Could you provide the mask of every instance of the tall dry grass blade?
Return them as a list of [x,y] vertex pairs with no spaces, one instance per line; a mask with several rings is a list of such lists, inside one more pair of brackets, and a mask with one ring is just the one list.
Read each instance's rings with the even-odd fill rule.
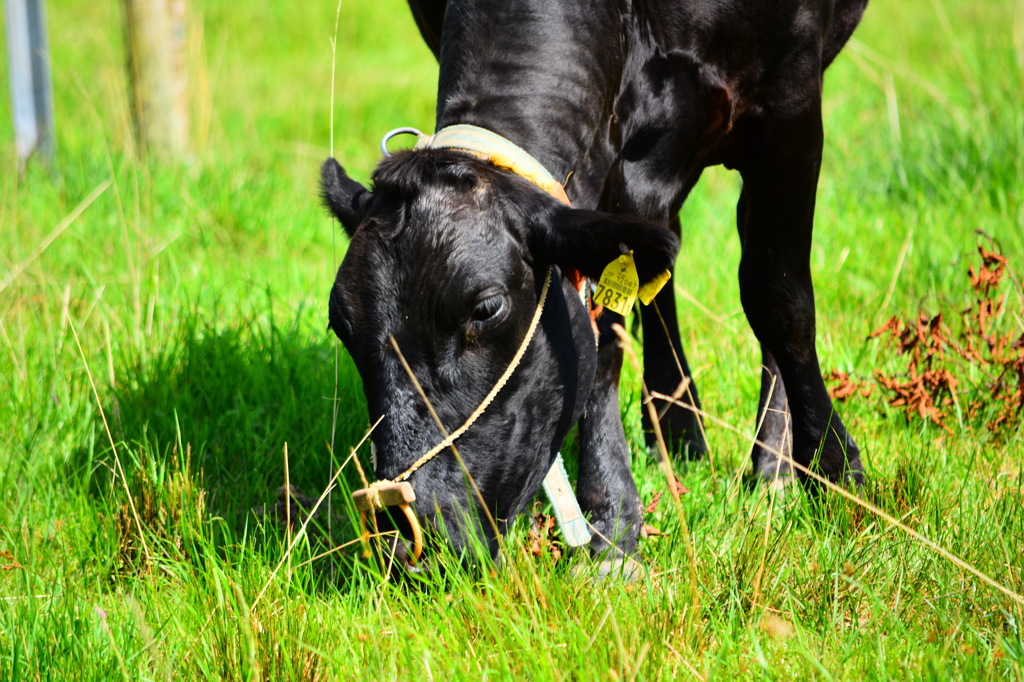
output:
[[906,171],[903,155],[903,146],[900,121],[899,109],[895,84],[892,72],[886,74],[883,89],[886,101],[886,106],[891,138],[895,154],[898,177],[904,190],[909,189],[909,182]]
[[[356,469],[357,474],[364,488],[369,488],[371,484],[366,474],[358,457],[351,458]],[[361,528],[361,540],[364,546],[364,557],[368,558],[372,556],[372,552],[369,543],[369,536],[366,535],[365,529]],[[380,532],[377,523],[376,514],[370,514],[370,520],[373,526],[373,536],[379,536]],[[333,463],[333,447],[331,447],[332,461]],[[330,503],[330,494],[328,497],[328,503]],[[376,468],[375,461],[373,466]]]
[[[389,335],[389,340],[397,355],[404,369],[418,394],[424,403],[440,431],[444,439],[448,438],[450,434],[439,417],[399,347],[393,335]],[[481,506],[497,538],[501,535],[495,520],[488,507],[474,479],[465,465],[454,443],[450,443],[449,447]]]
[[239,611],[237,620],[241,630],[245,647],[243,678],[246,682],[259,682],[261,678],[261,672],[256,658],[257,650],[256,640],[252,625],[252,611],[245,598],[243,590],[238,583],[231,581],[230,585],[236,601],[236,605]]
[[[339,408],[340,343],[336,334],[333,342],[334,352],[334,393],[332,406],[331,445],[331,456],[329,460],[329,480],[333,478],[334,454],[337,421]],[[335,156],[334,141],[334,108],[336,84],[336,45],[342,0],[339,0],[336,11],[336,16],[333,36],[330,41],[332,57],[331,74],[331,86],[329,120],[330,129],[329,136],[329,148],[331,158]],[[332,221],[332,247],[334,266],[334,271],[338,270],[337,241],[336,217]],[[329,494],[327,501],[327,516],[328,536],[331,536],[332,510],[332,498]]]
[[673,283],[674,290],[718,324],[727,327],[732,331],[736,331],[732,326],[728,324],[728,318],[716,314],[708,308],[687,290],[677,283]]
[[[681,397],[681,391],[685,392],[691,403],[696,404],[691,388],[692,382],[690,377],[684,372],[679,358],[671,338],[668,327],[665,321],[656,301],[652,301],[653,307],[657,315],[664,333],[672,350],[672,354],[679,373],[682,378],[678,387],[673,393],[677,398]],[[711,474],[713,478],[716,476],[713,458],[705,429],[701,420],[697,419],[698,426],[705,443],[708,449],[706,453]],[[663,412],[659,414],[659,419],[665,414]]]
[[[353,463],[357,471],[357,475],[358,475],[364,487],[369,487],[371,482],[369,480],[363,469],[362,465],[357,457],[352,459]],[[384,415],[383,414],[381,418],[382,420]]]
[[151,337],[152,335],[155,312],[159,299],[160,286],[159,269],[160,260],[156,260],[154,264],[153,287],[153,292],[151,293],[147,307],[146,324],[144,333],[146,337]]
[[[759,603],[763,576],[767,560],[768,540],[776,495],[770,495],[768,512],[762,541],[763,553],[755,579],[752,601],[755,604]],[[777,376],[772,373],[772,379],[765,405],[755,431],[755,435],[759,433],[770,408],[771,400],[777,381]],[[777,481],[782,461],[777,459],[773,483]]]
[[295,565],[296,569],[303,567],[358,543],[362,543],[362,538],[360,537],[333,547]]
[[548,266],[544,281],[535,311],[527,330],[519,347],[503,373],[464,423],[425,453],[401,474],[394,478],[392,482],[398,482],[406,480],[422,466],[442,452],[464,434],[487,409],[503,388],[516,370],[530,345],[543,313],[545,303],[552,279],[553,266]]
[[643,402],[647,409],[655,432],[660,454],[659,466],[664,474],[676,512],[683,538],[684,546],[690,568],[689,588],[691,593],[692,613],[697,613],[700,601],[697,585],[697,560],[688,525],[682,506],[676,478],[654,405],[650,399],[651,395],[644,381],[641,367],[632,345],[632,339],[620,324],[616,323],[611,327],[619,339],[623,349],[641,380]]
[[47,235],[31,254],[12,269],[0,284],[0,294],[21,274],[21,272],[45,251],[111,184],[112,180],[108,179],[100,184],[89,193],[58,225],[51,233]]
[[677,650],[665,639],[662,643],[678,658],[685,668],[699,680],[702,682],[706,682],[704,677],[683,657],[681,653]]
[[914,233],[914,228],[911,226],[900,252],[898,259],[885,296],[876,314],[876,319],[881,319],[892,298],[907,255],[911,246]]
[[[316,512],[329,492],[335,486],[337,478],[343,470],[344,465],[338,467],[327,487],[321,494],[307,516],[299,530],[289,544],[284,557],[281,558],[250,607],[253,610],[261,600],[272,582],[281,568],[288,560],[297,543],[304,537],[308,525],[314,517]],[[385,416],[383,414],[368,430],[356,446],[352,448],[349,459],[354,459],[357,451],[372,433]]]
[[629,682],[635,682],[639,673],[642,664],[650,648],[650,642],[644,642],[641,646],[636,658],[631,667],[631,672],[629,676]]
[[336,15],[333,36],[330,41],[332,57],[330,103],[330,126],[329,133],[330,137],[329,144],[331,158],[335,156],[334,139],[334,111],[336,84],[336,46],[338,30],[340,19],[340,12],[342,5],[342,0],[339,0],[336,10]]
[[[112,345],[112,341],[109,322],[104,317],[103,322],[103,326],[105,339],[106,355],[107,362],[108,378],[111,389],[116,389],[116,377],[114,365]],[[117,415],[115,412],[115,423],[117,419]]]
[[[863,500],[813,471],[755,437],[752,440],[824,486],[881,518],[891,525],[903,531],[939,555],[978,578],[991,587],[999,591],[1024,607],[1024,597],[1011,590],[967,562],[869,502]],[[706,418],[746,438],[750,437],[740,429],[727,422],[679,401],[674,401],[679,405],[699,413]],[[662,400],[672,400],[670,396],[655,392],[653,397]]]
[[[769,505],[762,540],[762,557],[755,578],[753,588],[752,603],[756,604],[760,603],[762,582],[767,562],[770,530],[776,498],[777,494],[769,494]],[[776,479],[778,475],[778,470],[781,465],[781,460],[777,460],[776,471]]]
[[[774,374],[772,374],[772,378],[768,394],[765,401],[764,408],[759,416],[754,433],[759,434],[770,409],[771,399],[774,394],[774,390],[776,386],[778,377]],[[768,371],[767,366],[763,365],[761,367],[762,371]]]
[[[740,492],[740,487],[737,485],[743,476],[745,466],[741,464],[737,467],[728,487],[728,503],[731,504]],[[771,411],[770,404],[776,384],[776,376],[773,375],[764,409],[761,413],[756,424],[755,435],[759,433],[769,411]],[[778,467],[776,471],[776,476],[773,481],[777,480]],[[762,371],[767,369],[763,364]]]
[[[292,498],[290,482],[290,473],[288,445],[286,441],[283,446],[284,485],[285,493],[286,536],[286,546],[290,546],[292,533],[291,520],[291,504]],[[286,574],[286,581],[291,583],[291,559],[289,553]]]
[[586,646],[582,650],[583,653],[587,652],[592,647],[612,612],[613,607],[610,603],[592,634]]
[[71,292],[71,284],[66,284],[62,298],[62,307],[59,327],[60,331],[57,341],[56,353],[57,357],[61,356],[69,315]]
[[[449,446],[463,474],[470,485],[495,535],[495,539],[501,551],[511,559],[510,554],[495,520],[475,480],[469,471],[455,445],[452,442]],[[433,407],[426,394],[400,349],[394,336],[389,334],[389,340],[396,352],[403,367],[445,439],[449,439],[449,433]],[[510,561],[509,565],[512,570],[512,574],[522,595],[526,597],[527,593],[515,564]],[[542,591],[538,589],[537,595],[540,599],[542,607],[547,611],[547,603]],[[527,562],[530,567],[536,580],[536,573],[531,563]]]
[[152,566],[152,558],[138,512],[128,484],[127,478],[119,457],[118,453],[95,383],[89,364],[84,354],[76,328],[69,315],[68,321],[88,377],[93,394],[111,447],[115,462],[115,478],[119,475],[127,497],[130,508],[145,554],[147,567]]
[[[329,462],[329,480],[334,478],[334,461],[335,443],[339,410],[340,353],[340,341],[335,334],[333,341],[334,359],[334,390],[332,402],[332,411]],[[327,498],[328,533],[330,537],[332,530],[332,495]],[[332,229],[332,241],[335,251],[335,268],[337,268],[336,241],[336,229]]]
[[2,318],[0,320],[0,330],[9,348],[13,364],[18,374],[21,378],[22,382],[27,382],[27,375],[18,358],[16,350],[9,336],[5,325]]

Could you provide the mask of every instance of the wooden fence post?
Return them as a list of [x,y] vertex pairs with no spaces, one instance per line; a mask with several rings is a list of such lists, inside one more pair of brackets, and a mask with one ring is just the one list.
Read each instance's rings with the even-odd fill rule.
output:
[[9,63],[12,112],[20,168],[38,150],[51,164],[54,158],[55,136],[50,68],[50,57],[48,52],[44,0],[4,0]]
[[189,118],[187,52],[186,32],[187,26],[187,0],[124,0],[128,41],[130,79],[132,84],[133,113],[139,140],[143,148],[160,156],[182,158],[188,153]]

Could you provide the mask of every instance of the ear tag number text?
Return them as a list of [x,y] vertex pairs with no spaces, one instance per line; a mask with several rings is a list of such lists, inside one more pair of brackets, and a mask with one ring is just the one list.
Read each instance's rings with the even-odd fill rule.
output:
[[598,283],[594,298],[595,303],[625,316],[629,313],[636,299],[639,288],[639,282],[632,251],[623,254],[606,266]]

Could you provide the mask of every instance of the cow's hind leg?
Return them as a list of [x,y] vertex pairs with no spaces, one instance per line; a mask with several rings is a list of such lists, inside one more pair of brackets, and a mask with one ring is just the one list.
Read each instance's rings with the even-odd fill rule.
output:
[[595,533],[590,546],[595,554],[605,552],[612,544],[627,555],[635,550],[638,536],[643,521],[639,495],[630,470],[630,454],[622,424],[618,398],[619,377],[622,364],[622,350],[610,325],[622,321],[622,317],[608,311],[599,318],[598,364],[593,388],[579,423],[579,471],[577,483],[577,496],[582,509],[589,517]]
[[[793,471],[790,464],[776,455],[781,454],[792,458],[792,415],[790,411],[784,382],[777,362],[769,349],[762,344],[761,384],[758,408],[756,417],[757,435],[751,450],[754,474],[759,479],[766,482],[775,489],[780,489],[792,481]],[[741,193],[737,208],[737,221],[742,242],[746,210],[745,194]]]
[[[677,318],[674,288],[670,279],[649,306],[641,306],[644,358],[644,380],[649,390],[672,396],[684,404],[700,408],[699,396],[681,343]],[[675,404],[657,401],[660,426],[671,454],[692,458],[700,457],[707,449],[701,420],[694,411]],[[647,446],[653,452],[656,448],[656,436],[647,409],[642,409],[642,420]],[[676,234],[680,234],[679,218],[677,214],[670,225]]]
[[[781,376],[784,395],[792,414],[793,459],[803,465],[817,469],[833,481],[864,481],[858,450],[832,404],[822,378],[815,346],[815,307],[809,261],[816,187],[820,166],[822,142],[820,107],[816,104],[801,115],[763,125],[759,130],[750,131],[756,143],[744,145],[747,151],[738,166],[745,182],[739,209],[739,227],[743,245],[740,273],[741,298],[745,313],[765,353],[767,374]],[[767,461],[764,448],[753,452],[758,465]],[[770,428],[779,431],[778,422],[772,422]]]

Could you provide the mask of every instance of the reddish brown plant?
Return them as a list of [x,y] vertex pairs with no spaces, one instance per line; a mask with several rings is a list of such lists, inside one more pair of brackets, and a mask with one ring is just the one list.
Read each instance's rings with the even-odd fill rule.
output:
[[[948,420],[953,408],[960,409],[969,422],[995,407],[995,417],[990,417],[987,428],[998,436],[1018,427],[1024,407],[1024,334],[1018,334],[1013,325],[1013,315],[1007,313],[1007,295],[999,291],[1005,277],[1009,276],[1015,289],[1020,289],[1020,284],[1009,269],[1009,261],[993,244],[992,251],[979,244],[980,264],[971,265],[967,273],[976,300],[958,315],[941,312],[933,315],[921,309],[915,317],[905,320],[896,315],[869,335],[868,339],[880,338],[907,361],[905,372],[895,374],[876,369],[873,377],[882,390],[882,397],[890,406],[902,408],[905,418],[925,418],[949,432]],[[832,400],[843,401],[859,392],[865,397],[871,396],[872,385],[854,379],[844,372],[833,370],[825,376]],[[955,333],[946,323],[946,318],[954,320],[959,331]],[[1016,300],[1024,299],[1023,290],[1017,292]],[[966,404],[960,404],[959,394],[964,396]]]

